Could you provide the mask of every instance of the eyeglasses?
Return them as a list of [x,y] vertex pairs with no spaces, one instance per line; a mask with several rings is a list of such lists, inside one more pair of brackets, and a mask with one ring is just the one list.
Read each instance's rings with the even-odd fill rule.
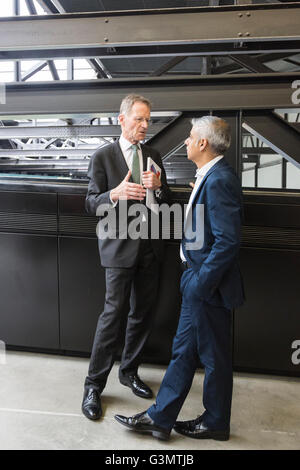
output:
[[139,117],[141,118],[134,118],[135,122],[139,123],[143,123],[141,122],[146,121],[147,124],[151,124],[152,120],[151,122],[151,119],[145,118]]

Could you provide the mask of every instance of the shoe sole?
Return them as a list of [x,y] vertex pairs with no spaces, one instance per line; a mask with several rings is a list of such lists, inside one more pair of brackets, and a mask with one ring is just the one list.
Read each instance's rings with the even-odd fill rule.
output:
[[195,439],[211,439],[219,441],[225,441],[229,440],[230,436],[229,435],[219,434],[216,433],[212,435],[213,434],[209,434],[201,433],[203,434],[194,435],[176,430],[174,427],[175,432],[186,437],[189,437]]
[[124,422],[120,420],[115,416],[116,421],[126,427],[132,431],[133,431],[144,434],[153,434],[151,435],[159,440],[163,440],[165,441],[169,440],[169,436],[162,432],[153,430],[145,429],[140,428],[138,429],[129,425],[130,424],[124,423]]

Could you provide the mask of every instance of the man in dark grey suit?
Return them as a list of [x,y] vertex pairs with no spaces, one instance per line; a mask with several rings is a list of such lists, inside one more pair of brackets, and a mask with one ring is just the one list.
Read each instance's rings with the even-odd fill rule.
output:
[[[99,247],[101,262],[106,274],[106,293],[104,309],[98,320],[90,361],[89,370],[85,382],[82,410],[86,417],[94,420],[99,418],[102,414],[100,397],[115,359],[122,322],[127,317],[125,340],[119,371],[119,379],[122,384],[130,387],[135,394],[144,398],[152,398],[152,390],[138,377],[138,368],[140,364],[142,351],[150,332],[153,315],[153,307],[158,287],[159,264],[163,251],[163,240],[141,237],[134,239],[129,236],[124,237],[124,227],[120,227],[114,237],[99,238]],[[145,139],[150,117],[151,103],[145,98],[138,95],[128,95],[121,103],[119,120],[123,134],[118,141],[97,150],[92,157],[88,171],[89,183],[86,199],[86,208],[89,213],[99,215],[99,206],[104,205],[115,212],[117,221],[119,220],[122,204],[126,203],[126,207],[138,203],[145,204],[146,188],[154,191],[156,203],[170,202],[170,194],[159,152],[139,142]],[[146,171],[148,156],[162,169],[160,178],[153,171]],[[147,215],[150,211],[143,206]],[[135,218],[131,216],[128,221]]]

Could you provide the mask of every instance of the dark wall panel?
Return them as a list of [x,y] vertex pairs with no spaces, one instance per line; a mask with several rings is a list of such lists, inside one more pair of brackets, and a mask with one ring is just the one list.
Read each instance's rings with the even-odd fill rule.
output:
[[27,347],[59,349],[59,343],[58,287],[57,282],[57,240],[55,236],[4,233],[0,233],[0,276],[1,282],[0,339],[8,345],[14,345]]
[[59,277],[60,303],[61,347],[61,349],[80,352],[90,352],[92,347],[94,335],[99,314],[102,312],[103,308],[105,293],[105,279],[104,270],[100,265],[100,260],[98,252],[97,238],[63,237],[59,237],[59,258],[60,262]]
[[299,374],[299,365],[293,364],[291,358],[293,351],[291,347],[293,341],[300,338],[300,325],[299,321],[300,307],[299,285],[300,273],[300,252],[291,250],[245,248],[241,249],[241,267],[244,277],[246,292],[246,303],[235,312],[234,366],[238,367],[273,372]]

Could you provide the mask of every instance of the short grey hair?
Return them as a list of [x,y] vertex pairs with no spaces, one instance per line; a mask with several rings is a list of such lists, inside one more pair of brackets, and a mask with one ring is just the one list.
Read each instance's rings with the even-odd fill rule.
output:
[[200,118],[195,118],[191,121],[197,137],[200,139],[203,138],[207,139],[208,143],[212,150],[216,154],[222,154],[229,148],[231,141],[231,130],[229,124],[224,120],[216,116],[212,116],[208,115]]
[[120,107],[120,114],[129,114],[133,106],[136,102],[141,102],[147,105],[151,111],[152,106],[151,101],[146,98],[143,96],[136,94],[128,94],[122,101]]

